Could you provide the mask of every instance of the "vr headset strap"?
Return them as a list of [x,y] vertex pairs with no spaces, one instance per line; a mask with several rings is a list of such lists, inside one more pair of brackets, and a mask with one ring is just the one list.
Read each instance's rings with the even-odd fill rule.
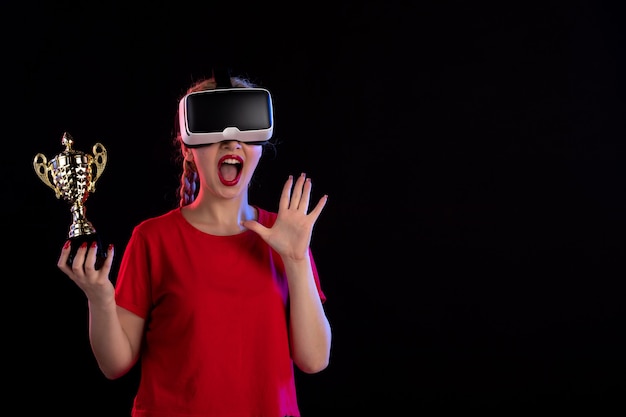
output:
[[218,89],[223,88],[232,88],[230,77],[230,69],[220,67],[213,69],[213,76],[216,82]]

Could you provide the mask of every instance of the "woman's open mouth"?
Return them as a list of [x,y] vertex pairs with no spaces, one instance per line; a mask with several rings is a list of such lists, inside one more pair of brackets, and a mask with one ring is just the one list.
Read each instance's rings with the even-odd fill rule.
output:
[[232,186],[237,184],[240,178],[243,166],[243,162],[242,158],[236,155],[226,155],[219,160],[218,174],[219,178],[222,183],[227,186]]

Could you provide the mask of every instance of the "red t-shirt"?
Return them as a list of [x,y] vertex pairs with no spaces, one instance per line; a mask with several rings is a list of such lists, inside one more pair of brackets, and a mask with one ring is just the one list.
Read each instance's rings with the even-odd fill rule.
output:
[[[144,221],[135,228],[123,255],[116,283],[116,304],[146,319],[146,331],[140,356],[141,376],[132,411],[133,417],[267,417],[300,416],[296,395],[293,364],[290,354],[288,330],[288,288],[282,260],[256,233],[249,231],[230,236],[215,236],[199,231],[185,220],[179,207],[163,215]],[[269,227],[274,223],[277,214],[257,208],[259,223]],[[309,251],[319,296],[325,302],[313,257]]]

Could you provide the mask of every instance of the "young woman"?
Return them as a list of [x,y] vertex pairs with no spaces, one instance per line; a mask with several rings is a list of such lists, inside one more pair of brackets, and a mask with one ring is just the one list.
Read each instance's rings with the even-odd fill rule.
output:
[[[67,264],[71,244],[64,244],[57,266],[85,292],[89,307],[89,335],[93,353],[103,374],[111,380],[126,374],[139,360],[141,375],[132,410],[132,417],[271,417],[300,416],[294,378],[294,365],[306,373],[316,373],[328,367],[331,346],[331,329],[323,307],[325,298],[310,247],[312,230],[327,201],[325,195],[309,210],[311,180],[304,174],[286,179],[276,214],[248,202],[248,189],[265,147],[273,144],[230,140],[190,147],[185,144],[178,132],[183,168],[180,190],[180,206],[159,216],[145,220],[135,227],[122,258],[115,285],[109,278],[115,248],[109,246],[103,267],[96,269],[96,244],[84,245],[78,249],[71,265]],[[186,93],[217,89],[216,79],[212,77],[193,84]],[[253,84],[243,78],[229,77],[233,88],[255,88]]]

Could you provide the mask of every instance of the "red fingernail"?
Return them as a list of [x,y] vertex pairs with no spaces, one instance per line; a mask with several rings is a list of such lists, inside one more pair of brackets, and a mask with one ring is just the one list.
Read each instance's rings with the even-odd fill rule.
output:
[[113,244],[109,244],[108,247],[108,249],[109,251],[114,249],[114,248]]
[[63,249],[68,249],[71,245],[71,241],[69,240],[67,240],[64,244]]
[[87,242],[83,242],[80,246],[81,249],[83,249],[87,248]]
[[92,248],[92,249],[97,247],[97,243],[95,241],[93,242],[92,242],[90,247]]

